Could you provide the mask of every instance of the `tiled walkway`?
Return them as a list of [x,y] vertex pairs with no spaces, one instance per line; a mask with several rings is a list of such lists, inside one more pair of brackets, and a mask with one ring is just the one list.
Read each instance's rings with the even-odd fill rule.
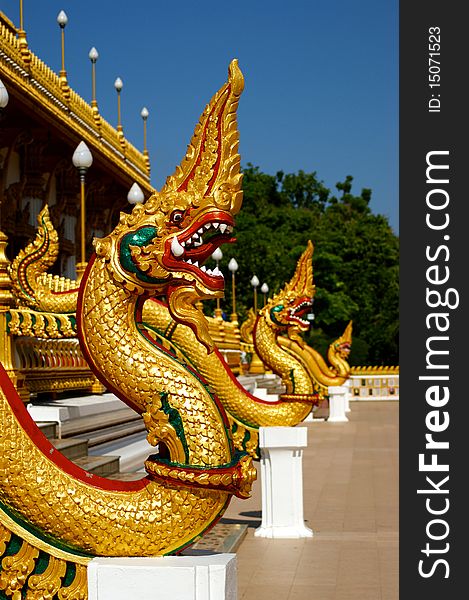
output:
[[398,600],[398,402],[352,402],[348,423],[303,423],[308,429],[308,444],[303,458],[304,494],[304,514],[307,525],[315,532],[312,539],[290,540],[269,540],[254,537],[254,529],[260,524],[261,512],[260,481],[256,481],[253,497],[246,501],[234,499],[224,517],[227,522],[249,523],[248,533],[237,552],[238,570],[238,600]]

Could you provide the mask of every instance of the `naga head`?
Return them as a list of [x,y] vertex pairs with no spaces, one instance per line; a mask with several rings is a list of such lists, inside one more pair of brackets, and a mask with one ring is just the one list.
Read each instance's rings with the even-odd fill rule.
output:
[[307,331],[310,326],[310,321],[306,319],[306,315],[311,312],[313,298],[315,293],[315,287],[313,283],[312,257],[313,251],[313,243],[309,240],[307,247],[298,261],[295,273],[290,282],[285,285],[283,289],[272,298],[260,312],[274,330],[281,332],[287,331],[289,336],[296,336],[301,332]]
[[201,343],[212,351],[213,345],[204,316],[195,306],[196,301],[224,296],[224,278],[218,268],[212,270],[205,267],[204,263],[221,244],[235,241],[233,237],[234,217],[240,210],[242,199],[239,146],[236,114],[239,98],[244,86],[244,79],[235,59],[229,66],[229,80],[213,97],[200,118],[182,163],[167,180],[160,192],[155,192],[144,204],[136,205],[129,216],[122,212],[119,223],[111,234],[101,240],[95,240],[96,254],[105,259],[113,278],[131,292],[148,296],[166,295],[170,312],[175,320],[191,327]]
[[352,321],[350,321],[347,326],[342,336],[337,339],[331,344],[333,353],[342,359],[346,361],[350,355],[352,342]]

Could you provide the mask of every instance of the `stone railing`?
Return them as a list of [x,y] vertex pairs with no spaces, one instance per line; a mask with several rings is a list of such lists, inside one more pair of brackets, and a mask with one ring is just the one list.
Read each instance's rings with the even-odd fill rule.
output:
[[2,362],[13,371],[18,383],[17,388],[24,401],[29,400],[30,394],[61,392],[80,389],[102,394],[104,389],[92,372],[83,356],[76,334],[76,321],[74,315],[37,312],[31,309],[21,308],[4,311],[0,326],[4,331],[0,333],[6,345]]
[[350,380],[350,400],[399,400],[399,366],[361,366],[351,368]]
[[24,384],[31,395],[44,392],[60,392],[76,389],[95,391],[103,391],[97,384],[96,379],[90,370],[83,356],[77,339],[53,339],[19,338],[13,340],[19,370],[25,379]]

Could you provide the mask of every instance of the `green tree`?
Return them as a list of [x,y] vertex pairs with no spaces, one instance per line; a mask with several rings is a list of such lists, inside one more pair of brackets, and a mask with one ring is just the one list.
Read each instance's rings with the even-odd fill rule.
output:
[[[358,196],[352,192],[353,178],[349,176],[337,184],[335,195],[317,178],[316,172],[290,174],[278,173],[274,176],[261,172],[259,168],[249,164],[243,170],[244,201],[242,209],[236,220],[236,245],[224,247],[221,268],[228,274],[227,263],[234,256],[240,266],[236,275],[237,311],[242,321],[253,302],[252,275],[256,274],[261,282],[267,282],[270,290],[269,295],[278,291],[292,276],[298,259],[310,238],[314,245],[313,266],[316,289],[314,304],[315,320],[307,341],[324,354],[329,343],[341,335],[348,321],[353,318],[354,328],[351,364],[398,364],[398,266],[399,246],[398,241],[385,217],[373,214],[370,209],[371,190],[364,188]],[[222,303],[231,308],[231,286],[227,285],[226,299]],[[262,306],[262,293],[257,303]]]

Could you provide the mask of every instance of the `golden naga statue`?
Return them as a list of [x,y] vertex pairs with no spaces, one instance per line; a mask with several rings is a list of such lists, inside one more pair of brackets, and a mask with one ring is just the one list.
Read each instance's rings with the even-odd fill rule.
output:
[[313,249],[312,243],[309,241],[307,248],[299,258],[295,272],[291,280],[285,284],[284,288],[270,299],[259,312],[252,331],[252,338],[255,350],[262,361],[266,366],[281,377],[282,382],[286,387],[286,393],[282,396],[287,398],[301,394],[313,399],[317,403],[319,398],[317,388],[307,372],[304,364],[279,347],[278,336],[283,333],[299,337],[299,333],[308,331],[310,323],[305,317],[311,311],[315,288],[313,281],[312,259]]
[[[287,390],[282,399],[301,393],[309,393],[307,379],[318,399],[326,397],[328,386],[343,384],[350,374],[350,367],[347,360],[351,347],[352,322],[349,323],[343,335],[329,346],[328,353],[329,366],[318,352],[306,344],[300,334],[309,330],[310,323],[305,317],[311,310],[315,290],[312,265],[313,245],[310,240],[306,249],[298,261],[295,273],[291,281],[262,308],[252,331],[252,339],[258,356],[272,371],[280,376]],[[247,326],[245,331],[248,336],[250,327]]]
[[[0,369],[1,436],[0,441],[0,588],[7,597],[20,598],[27,589],[30,598],[86,598],[86,565],[93,556],[145,556],[177,553],[193,542],[220,518],[233,495],[248,497],[255,474],[251,457],[234,452],[223,406],[193,368],[183,365],[173,353],[147,335],[141,317],[143,303],[148,297],[163,296],[173,319],[190,327],[201,344],[210,349],[212,345],[205,320],[193,304],[199,299],[222,296],[224,285],[223,277],[206,271],[202,264],[222,242],[230,241],[234,220],[242,199],[236,111],[244,80],[235,60],[230,64],[228,81],[212,99],[202,115],[181,166],[144,205],[136,205],[130,215],[122,214],[116,229],[104,239],[95,240],[96,255],[90,260],[79,290],[77,318],[80,340],[87,359],[101,381],[125,402],[143,416],[148,432],[148,440],[159,449],[145,463],[148,476],[138,481],[112,481],[84,471],[57,452],[32,421],[4,370]],[[75,293],[50,291],[51,297]]]

